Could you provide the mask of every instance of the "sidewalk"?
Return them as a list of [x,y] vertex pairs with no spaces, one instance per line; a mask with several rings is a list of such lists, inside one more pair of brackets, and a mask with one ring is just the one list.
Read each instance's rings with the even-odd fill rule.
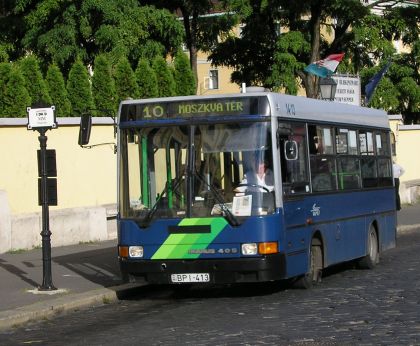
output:
[[397,212],[398,231],[404,231],[417,228],[420,228],[420,203],[409,205],[402,205],[402,209]]
[[42,284],[43,276],[42,249],[35,249],[18,253],[12,253],[0,254],[0,329],[7,329],[13,326],[30,320],[48,317],[56,313],[113,301],[126,294],[131,290],[145,284],[122,284],[118,265],[116,244],[117,240],[52,248],[52,284],[59,290],[40,294],[36,288]]
[[[52,282],[60,293],[52,294],[36,294],[29,292],[32,290],[37,293],[36,288],[42,284],[43,275],[42,256],[42,249],[36,249],[19,253],[12,253],[0,254],[0,329],[8,329],[16,325],[30,320],[46,318],[56,313],[114,301],[139,287],[145,283],[127,284],[122,284],[117,259],[116,240],[102,242],[52,248]],[[420,204],[404,205],[402,210],[398,212],[398,232],[403,232],[411,229],[420,228]]]

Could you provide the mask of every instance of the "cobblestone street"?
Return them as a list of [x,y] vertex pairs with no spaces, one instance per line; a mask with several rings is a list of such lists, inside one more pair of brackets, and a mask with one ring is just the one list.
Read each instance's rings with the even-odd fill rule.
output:
[[321,284],[310,290],[291,289],[289,285],[282,285],[277,283],[198,289],[176,296],[167,288],[146,290],[127,300],[65,315],[0,334],[0,345],[41,344],[46,345],[244,345],[420,345],[420,240],[420,232],[416,229],[399,234],[397,248],[384,253],[378,267],[373,270],[360,270],[349,264],[328,270]]

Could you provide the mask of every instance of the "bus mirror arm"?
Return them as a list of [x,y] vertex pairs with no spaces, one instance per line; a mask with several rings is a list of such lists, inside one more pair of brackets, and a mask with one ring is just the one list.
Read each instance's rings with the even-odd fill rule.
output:
[[[90,149],[94,147],[105,145],[113,145],[113,150],[116,155],[117,152],[117,145],[113,142],[109,142],[96,144],[88,145],[90,138],[91,131],[92,125],[92,116],[90,112],[86,112],[81,115],[80,120],[79,134],[78,143],[82,148],[86,149]],[[116,137],[117,129],[116,118],[117,117],[113,116],[109,110],[101,110],[101,112],[105,113],[107,117],[109,117],[113,120],[114,134],[114,140]],[[94,111],[99,111],[95,109]]]

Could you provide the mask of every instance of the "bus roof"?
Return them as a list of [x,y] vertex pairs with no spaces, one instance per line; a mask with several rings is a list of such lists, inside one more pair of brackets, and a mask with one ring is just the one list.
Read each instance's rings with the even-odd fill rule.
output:
[[[333,124],[343,124],[365,126],[383,128],[389,128],[389,124],[388,117],[385,111],[381,110],[344,104],[335,102],[318,100],[299,96],[295,96],[270,92],[251,92],[249,93],[227,94],[220,94],[196,96],[184,96],[122,101],[120,107],[120,115],[126,113],[124,109],[132,108],[132,106],[141,106],[144,110],[145,105],[169,105],[181,102],[185,110],[185,105],[191,104],[209,105],[213,106],[217,102],[221,103],[226,102],[230,99],[234,100],[250,98],[258,99],[259,103],[258,107],[252,106],[253,115],[257,108],[259,115],[272,116],[292,120],[292,119],[311,122],[323,122]],[[194,111],[189,114],[177,114],[178,117],[194,116]],[[222,115],[217,113],[208,112],[199,115]],[[226,115],[226,109],[224,109],[224,115]],[[244,109],[242,116],[246,113]],[[158,116],[153,119],[157,120]]]

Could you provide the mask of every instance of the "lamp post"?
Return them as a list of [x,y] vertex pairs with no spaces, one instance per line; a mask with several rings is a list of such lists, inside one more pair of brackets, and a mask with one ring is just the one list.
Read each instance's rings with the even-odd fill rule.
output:
[[330,77],[332,76],[329,76],[325,78],[320,78],[319,83],[319,88],[321,99],[326,100],[334,101],[336,91],[337,87],[337,83]]

